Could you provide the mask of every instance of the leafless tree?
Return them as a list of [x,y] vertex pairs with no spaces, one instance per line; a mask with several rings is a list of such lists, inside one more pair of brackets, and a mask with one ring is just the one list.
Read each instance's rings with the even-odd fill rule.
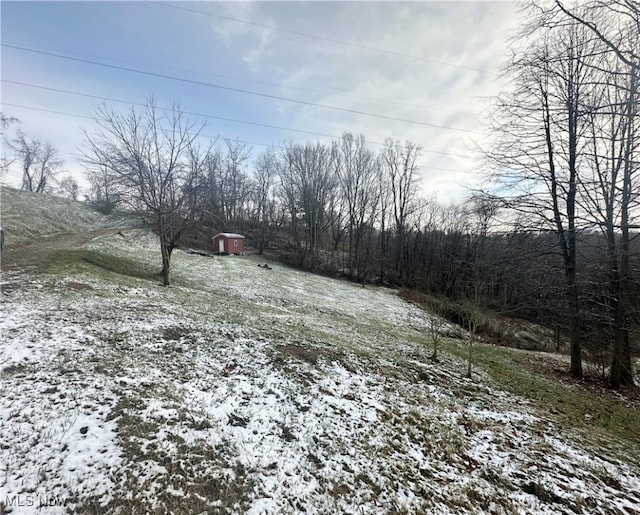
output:
[[430,316],[428,322],[428,331],[432,343],[433,351],[430,359],[437,362],[438,356],[439,345],[442,338],[442,334],[447,322],[443,316],[443,313],[431,306],[430,311]]
[[243,217],[250,192],[250,188],[248,172],[248,163],[250,156],[250,150],[245,143],[226,139],[221,165],[221,177],[220,190],[222,213],[225,221],[230,222],[236,226]]
[[[335,186],[335,177],[333,173],[333,154],[330,147],[319,143],[313,144],[309,143],[304,145],[291,143],[286,144],[285,148],[282,152],[279,160],[278,171],[284,203],[288,207],[293,237],[298,251],[300,264],[304,263],[306,257],[310,256],[310,266],[313,270],[317,264],[319,245],[321,237],[329,226],[329,204],[331,193]],[[301,221],[305,230],[303,239],[299,231]]]
[[477,330],[483,319],[483,304],[482,295],[484,287],[481,277],[475,271],[471,281],[471,287],[467,297],[463,302],[461,312],[467,331],[467,366],[466,377],[472,379],[473,353]]
[[2,139],[2,154],[0,157],[0,173],[4,174],[15,160],[15,158],[5,151],[9,147],[8,143],[5,139],[5,132],[11,125],[15,123],[19,123],[19,120],[15,118],[6,116],[4,113],[0,112],[0,136]]
[[631,294],[629,290],[631,275],[630,257],[632,220],[638,208],[640,167],[634,158],[639,148],[637,118],[640,96],[638,87],[640,70],[625,65],[623,61],[605,54],[598,64],[600,79],[591,113],[589,161],[585,167],[590,173],[584,177],[583,195],[577,200],[581,203],[587,223],[601,229],[607,243],[608,275],[608,295],[607,304],[612,314],[612,323],[615,333],[610,379],[613,386],[630,385],[634,383],[629,344]]
[[392,200],[390,178],[386,172],[383,163],[383,158],[379,155],[376,161],[376,182],[379,193],[376,223],[379,228],[379,233],[378,238],[379,242],[378,247],[379,260],[378,283],[383,284],[388,278],[388,270],[387,255],[389,251],[389,245],[390,233],[392,225]]
[[[516,86],[513,93],[501,96],[496,109],[498,116],[493,130],[500,138],[494,150],[487,155],[497,171],[495,177],[503,206],[525,215],[518,219],[526,221],[528,229],[551,230],[555,232],[564,267],[570,326],[571,372],[578,377],[582,375],[579,290],[577,266],[579,219],[576,201],[580,184],[580,159],[586,143],[585,134],[589,123],[584,106],[592,87],[592,68],[589,61],[595,55],[596,45],[583,28],[574,23],[560,29],[549,31],[539,28],[539,42],[531,44],[513,59],[506,72]],[[536,33],[536,28],[526,27]]]
[[[579,8],[565,6],[566,2],[559,0],[555,0],[555,6],[566,18],[554,19],[552,16],[551,20],[557,24],[563,24],[567,18],[580,24],[587,28],[615,54],[618,59],[628,67],[640,72],[640,48],[637,43],[637,38],[640,31],[640,4],[635,0],[592,0],[582,4]],[[549,10],[549,14],[553,14],[553,10]]]
[[190,202],[200,176],[203,158],[194,152],[194,144],[202,127],[188,120],[178,105],[174,104],[170,110],[162,112],[150,98],[143,110],[136,110],[133,106],[127,114],[119,114],[106,105],[100,106],[94,118],[99,128],[92,134],[85,132],[83,159],[90,169],[107,171],[114,179],[124,202],[142,218],[159,235],[162,260],[162,273],[164,285],[169,285],[171,256],[186,226],[192,219],[197,206]]
[[88,199],[93,206],[99,211],[105,214],[112,214],[121,202],[121,194],[118,188],[117,177],[105,166],[96,166],[90,170],[86,170],[85,175],[89,185]]
[[631,282],[630,262],[632,217],[637,210],[636,182],[637,168],[637,134],[638,82],[640,74],[640,4],[634,0],[591,0],[569,6],[563,0],[535,3],[536,19],[533,28],[542,28],[552,34],[579,35],[581,44],[586,51],[571,60],[584,70],[588,84],[577,107],[582,116],[581,125],[587,129],[588,134],[578,134],[576,140],[585,140],[588,147],[582,147],[575,162],[579,170],[574,198],[577,218],[588,227],[594,226],[601,228],[607,242],[608,278],[608,296],[606,304],[611,312],[615,335],[610,380],[613,385],[633,384],[629,339],[631,299],[629,289]]
[[255,165],[254,176],[254,187],[253,191],[255,208],[255,219],[258,225],[258,231],[257,244],[259,253],[263,253],[269,241],[269,231],[271,222],[275,215],[274,212],[275,208],[273,196],[274,183],[277,170],[277,156],[274,148],[269,148],[266,152],[262,153],[258,158]]
[[200,208],[198,214],[200,222],[208,231],[213,233],[224,229],[226,223],[223,194],[223,154],[213,141],[206,150],[202,151],[201,168],[201,172],[202,176],[199,181],[201,186],[200,195]]
[[72,176],[67,176],[60,181],[58,188],[60,195],[65,198],[76,201],[79,199],[80,191],[80,186],[77,180]]
[[6,116],[4,113],[0,112],[0,135],[4,135],[5,130],[11,125],[15,123],[19,123],[19,120],[17,118]]
[[380,194],[377,178],[378,174],[378,162],[374,154],[367,146],[364,136],[355,136],[350,133],[345,133],[339,143],[334,146],[336,172],[340,186],[340,193],[346,203],[346,227],[348,235],[348,256],[347,265],[349,277],[355,273],[359,276],[363,276],[367,251],[363,251],[367,236],[372,231],[378,205],[378,198]]
[[409,141],[402,144],[396,140],[387,139],[381,155],[383,165],[390,180],[395,235],[397,239],[395,265],[396,271],[401,277],[406,271],[406,265],[408,257],[407,236],[409,218],[416,208],[415,202],[417,191],[418,170],[417,161],[421,152],[421,147]]
[[18,130],[14,139],[9,142],[9,146],[13,150],[14,154],[22,169],[22,189],[32,192],[39,193],[43,193],[51,189],[56,176],[61,170],[63,161],[58,158],[58,152],[51,142],[28,136],[20,130]]

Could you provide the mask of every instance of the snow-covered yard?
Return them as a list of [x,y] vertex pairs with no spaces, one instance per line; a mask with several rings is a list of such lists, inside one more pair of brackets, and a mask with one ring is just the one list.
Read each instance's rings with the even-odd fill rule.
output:
[[[111,513],[639,513],[640,509],[640,469],[582,446],[548,414],[539,413],[525,400],[497,388],[481,370],[470,381],[464,378],[465,365],[450,355],[432,364],[427,333],[428,315],[387,290],[360,286],[299,272],[271,263],[271,270],[256,266],[264,261],[248,257],[209,258],[176,252],[173,265],[174,287],[164,288],[151,281],[110,272],[81,261],[61,273],[30,275],[18,272],[3,275],[0,357],[0,499],[12,513],[32,513],[41,503],[40,513],[92,512]],[[156,242],[131,229],[124,235],[99,238],[84,247],[89,253],[158,267]]]

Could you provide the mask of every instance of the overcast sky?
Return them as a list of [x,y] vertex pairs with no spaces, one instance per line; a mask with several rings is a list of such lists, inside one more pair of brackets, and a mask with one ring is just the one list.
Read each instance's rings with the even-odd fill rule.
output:
[[516,2],[58,2],[2,1],[2,113],[18,118],[23,132],[51,140],[60,150],[67,169],[77,174],[82,168],[75,156],[82,142],[81,127],[92,129],[91,113],[103,97],[120,110],[153,94],[160,107],[176,101],[194,117],[209,114],[204,134],[249,142],[254,157],[271,145],[281,145],[283,141],[329,141],[347,131],[364,134],[375,150],[388,137],[416,142],[424,148],[421,164],[424,191],[446,202],[462,199],[465,185],[473,185],[475,164],[468,146],[480,137],[482,114],[489,98],[504,87],[498,73],[508,53],[508,39],[519,23]]

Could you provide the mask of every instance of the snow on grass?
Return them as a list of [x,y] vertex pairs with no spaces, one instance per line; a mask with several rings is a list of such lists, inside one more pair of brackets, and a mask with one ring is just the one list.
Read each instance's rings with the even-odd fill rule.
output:
[[2,223],[5,234],[5,244],[10,248],[32,241],[37,238],[46,238],[59,233],[84,231],[97,229],[103,227],[114,227],[131,224],[113,216],[104,216],[93,209],[87,203],[19,190],[2,185],[0,189],[0,204],[2,208]]
[[[61,499],[64,507],[46,506],[41,511],[220,513],[552,513],[576,511],[587,513],[633,513],[640,504],[638,466],[599,457],[574,441],[548,415],[535,412],[525,400],[495,388],[485,374],[463,379],[464,364],[449,355],[434,365],[425,332],[429,317],[388,290],[360,286],[303,273],[273,263],[268,271],[257,257],[208,258],[176,252],[173,261],[174,286],[165,289],[150,281],[122,275],[87,264],[74,268],[73,278],[50,275],[11,277],[16,285],[3,294],[0,353],[2,361],[0,501],[34,495]],[[86,248],[117,263],[134,260],[151,269],[159,268],[155,241],[131,230],[124,235],[97,239]],[[34,509],[15,507],[13,513],[31,513]]]

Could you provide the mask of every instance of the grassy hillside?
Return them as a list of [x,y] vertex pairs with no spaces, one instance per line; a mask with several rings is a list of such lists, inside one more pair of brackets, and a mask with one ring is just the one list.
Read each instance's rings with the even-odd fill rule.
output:
[[85,203],[51,196],[33,193],[2,186],[0,190],[0,224],[3,228],[5,235],[5,244],[9,249],[20,246],[38,239],[48,238],[60,233],[79,232],[121,225],[123,221],[110,217],[104,216]]
[[[136,229],[99,237],[78,249],[62,250],[32,273],[12,272],[3,276],[0,353],[2,394],[0,398],[0,500],[40,495],[51,503],[46,513],[272,513],[632,513],[640,506],[637,425],[630,421],[622,432],[603,425],[601,415],[638,421],[638,409],[534,374],[526,363],[537,355],[477,344],[478,365],[472,380],[464,378],[463,341],[445,340],[442,360],[431,362],[427,330],[429,314],[404,301],[392,290],[359,286],[301,272],[251,257],[203,257],[176,251],[173,267],[174,286],[160,287],[158,249],[154,238]],[[13,514],[30,513],[29,508],[13,506]],[[584,394],[583,412],[578,400]]]

